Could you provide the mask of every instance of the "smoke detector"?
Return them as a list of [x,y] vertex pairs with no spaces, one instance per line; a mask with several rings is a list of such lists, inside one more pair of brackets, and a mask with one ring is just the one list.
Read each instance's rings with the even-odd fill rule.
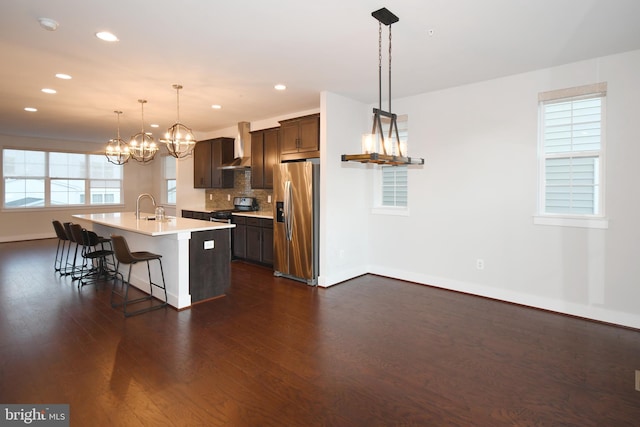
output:
[[41,27],[46,30],[49,31],[56,31],[59,26],[58,22],[52,19],[48,18],[39,18],[38,20]]

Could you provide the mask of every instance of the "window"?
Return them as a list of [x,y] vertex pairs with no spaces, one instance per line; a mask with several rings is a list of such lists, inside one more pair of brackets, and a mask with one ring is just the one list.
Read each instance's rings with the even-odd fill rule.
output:
[[603,217],[604,203],[603,197],[604,123],[606,83],[544,93],[540,95],[540,126],[539,145],[540,177],[539,212],[541,216],[591,219]]
[[[389,213],[392,211],[386,209],[396,210],[396,213],[405,212],[408,205],[408,170],[407,166],[382,166],[380,169],[379,185],[377,187],[380,195],[377,198],[378,213]],[[406,150],[406,143],[408,140],[408,115],[397,116],[398,133],[404,149]],[[387,117],[382,117],[383,132],[388,135],[390,121]],[[396,152],[395,146],[392,148],[388,148],[394,155]]]
[[407,166],[384,166],[382,169],[382,206],[387,207],[407,207],[407,195],[408,191],[407,180]]
[[11,149],[3,149],[3,175],[4,187],[3,208],[36,208],[62,206],[121,204],[122,182],[122,167],[107,162],[103,155]]
[[168,155],[163,158],[163,166],[164,188],[164,193],[165,203],[170,204],[176,204],[177,189],[176,170],[176,158],[172,156]]

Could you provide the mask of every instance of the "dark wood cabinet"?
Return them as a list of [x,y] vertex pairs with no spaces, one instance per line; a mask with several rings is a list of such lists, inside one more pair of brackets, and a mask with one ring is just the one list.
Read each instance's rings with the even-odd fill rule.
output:
[[280,121],[280,161],[295,160],[310,158],[319,157],[320,153],[320,114],[314,114],[297,118]]
[[193,155],[194,167],[194,188],[233,188],[234,184],[234,174],[233,170],[224,170],[219,168],[223,164],[233,160],[233,148],[234,142],[233,138],[216,138],[214,139],[199,141],[195,146]]
[[218,230],[209,230],[192,233],[189,242],[189,277],[191,301],[193,303],[212,298],[223,296],[229,288],[230,282],[230,233],[228,228]]
[[251,187],[257,189],[273,189],[273,166],[279,162],[279,152],[278,148],[279,128],[273,128],[251,132]]
[[245,217],[234,215],[232,222],[236,224],[235,233],[233,236],[233,257],[261,264],[271,266],[273,265],[273,220],[266,218]]
[[210,141],[199,141],[194,148],[193,153],[194,177],[194,188],[211,188],[211,145]]
[[262,233],[262,239],[261,243],[262,249],[262,257],[261,259],[263,263],[272,266],[274,261],[273,234],[273,219],[261,219]]
[[238,216],[233,215],[232,218],[232,223],[236,225],[236,227],[232,229],[232,252],[234,258],[245,259],[246,257],[246,217]]
[[257,262],[261,262],[262,258],[262,230],[259,224],[259,219],[248,218],[248,223],[246,227],[246,243],[247,241],[246,250],[246,258],[251,261]]

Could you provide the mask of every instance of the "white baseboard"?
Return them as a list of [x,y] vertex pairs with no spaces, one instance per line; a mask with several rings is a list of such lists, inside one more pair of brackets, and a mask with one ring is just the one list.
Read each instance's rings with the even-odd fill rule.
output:
[[632,328],[640,329],[640,316],[636,314],[616,311],[600,307],[574,303],[565,301],[541,297],[473,283],[465,282],[406,271],[371,266],[370,273],[454,291],[466,293],[521,305],[588,319]]
[[12,236],[0,236],[0,243],[13,242],[20,241],[35,240],[55,238],[58,237],[53,233],[40,233],[38,234],[32,234]]

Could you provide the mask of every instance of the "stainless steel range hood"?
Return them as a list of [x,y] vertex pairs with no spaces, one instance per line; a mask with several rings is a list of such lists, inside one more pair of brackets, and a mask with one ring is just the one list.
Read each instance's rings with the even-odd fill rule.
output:
[[238,122],[238,133],[234,143],[234,159],[230,162],[223,164],[219,169],[247,169],[251,167],[251,161],[250,154],[251,156],[250,133],[250,122]]

